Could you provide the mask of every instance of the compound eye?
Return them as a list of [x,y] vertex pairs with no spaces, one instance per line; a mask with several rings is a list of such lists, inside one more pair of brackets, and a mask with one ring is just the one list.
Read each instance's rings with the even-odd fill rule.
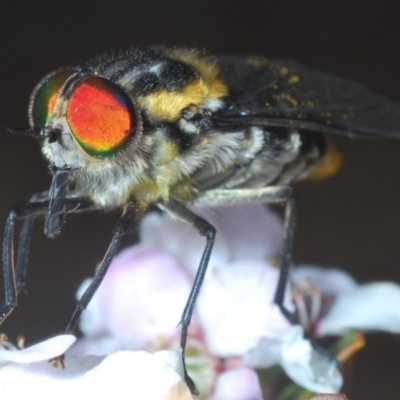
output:
[[65,82],[76,71],[66,70],[62,70],[46,76],[35,88],[31,96],[29,111],[29,117],[31,126],[41,129],[45,128],[53,112],[56,101]]
[[114,155],[127,146],[130,140],[136,133],[138,121],[132,102],[125,92],[118,86],[109,80],[96,76],[89,76],[77,85],[69,100],[66,116],[71,132],[86,153],[95,158],[105,158]]

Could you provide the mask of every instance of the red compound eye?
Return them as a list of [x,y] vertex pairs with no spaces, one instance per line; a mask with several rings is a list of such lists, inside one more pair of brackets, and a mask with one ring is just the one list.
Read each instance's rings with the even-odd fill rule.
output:
[[67,118],[71,131],[75,138],[82,147],[86,153],[95,158],[105,158],[113,155],[125,148],[131,138],[135,135],[137,128],[137,117],[132,102],[124,91],[118,86],[109,80],[95,76],[89,76],[77,85],[70,98],[67,110]]
[[54,107],[64,83],[75,72],[70,70],[63,70],[51,74],[45,77],[36,87],[32,94],[29,108],[30,120],[32,126],[42,129],[42,128],[46,127],[48,121],[54,109]]

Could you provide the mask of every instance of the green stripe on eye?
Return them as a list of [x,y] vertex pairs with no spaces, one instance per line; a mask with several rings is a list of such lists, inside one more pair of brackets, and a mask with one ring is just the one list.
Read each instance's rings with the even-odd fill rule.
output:
[[69,70],[63,70],[47,76],[36,86],[31,98],[31,107],[30,116],[33,126],[41,129],[46,126],[54,109],[55,104],[64,83],[75,71]]

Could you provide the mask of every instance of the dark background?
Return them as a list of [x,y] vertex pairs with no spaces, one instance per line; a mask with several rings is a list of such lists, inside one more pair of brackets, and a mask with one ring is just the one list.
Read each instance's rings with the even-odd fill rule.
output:
[[[41,77],[59,66],[76,62],[107,50],[159,43],[206,48],[215,53],[261,53],[269,56],[293,58],[315,68],[361,82],[400,103],[400,3],[396,1],[289,1],[143,1],[1,1],[0,10],[0,153],[0,225],[4,224],[9,208],[14,204],[27,200],[33,192],[48,189],[50,180],[37,144],[29,138],[17,137],[6,132],[6,126],[27,127],[27,103],[32,89]],[[294,260],[298,263],[306,262],[342,268],[350,272],[361,282],[380,280],[400,281],[400,210],[398,206],[400,190],[400,142],[338,139],[336,143],[345,157],[344,167],[336,177],[320,183],[305,183],[298,185],[298,223],[295,242]],[[42,222],[37,224],[34,234],[29,274],[28,296],[21,296],[20,306],[1,328],[11,337],[24,332],[29,342],[62,331],[73,309],[75,291],[82,279],[90,275],[108,245],[111,230],[117,216],[94,214],[70,218],[61,236],[53,241],[44,238]],[[392,335],[368,336],[368,346],[357,358],[349,400],[398,399],[400,392],[400,340]]]

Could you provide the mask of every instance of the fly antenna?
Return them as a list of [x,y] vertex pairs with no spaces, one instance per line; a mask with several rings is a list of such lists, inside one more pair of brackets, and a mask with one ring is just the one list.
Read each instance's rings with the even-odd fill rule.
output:
[[22,136],[28,136],[38,138],[40,137],[40,130],[33,128],[22,129],[18,129],[10,128],[8,126],[7,131],[10,132],[10,133]]

